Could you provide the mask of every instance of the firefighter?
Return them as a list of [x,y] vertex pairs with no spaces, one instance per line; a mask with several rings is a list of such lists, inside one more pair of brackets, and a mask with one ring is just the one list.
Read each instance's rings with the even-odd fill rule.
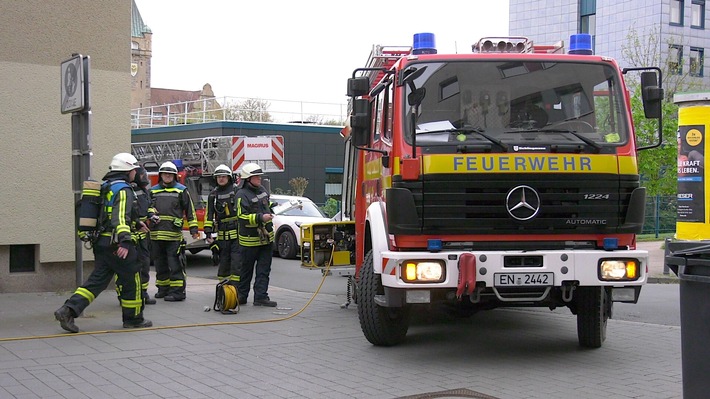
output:
[[102,190],[102,210],[99,215],[98,234],[92,246],[95,258],[95,267],[87,280],[54,314],[63,329],[76,334],[79,330],[74,321],[108,285],[115,275],[124,328],[142,328],[152,326],[152,322],[143,318],[144,305],[139,284],[139,268],[137,249],[131,237],[131,228],[144,228],[143,223],[138,220],[135,195],[129,183],[135,178],[136,170],[139,166],[135,157],[127,153],[120,153],[114,156],[110,164],[110,170],[104,177],[106,190]]
[[136,244],[138,251],[138,259],[141,265],[140,272],[140,277],[142,297],[145,304],[156,304],[156,300],[150,297],[147,291],[149,285],[150,259],[150,249],[149,224],[158,223],[159,217],[152,212],[149,212],[150,204],[150,181],[148,177],[147,172],[143,167],[139,167],[134,180],[131,184],[136,195],[138,208],[138,215],[140,220],[144,225],[143,229],[137,230],[133,233],[133,239]]
[[[204,223],[204,231],[207,236],[207,242],[217,246],[219,265],[217,276],[220,281],[227,279],[236,287],[239,280],[239,269],[240,265],[238,227],[238,216],[236,206],[236,198],[237,188],[230,168],[223,164],[215,168],[214,175],[216,186],[208,196],[207,205],[207,211]],[[211,234],[216,231],[217,235],[216,242],[212,239]]]
[[183,216],[187,219],[190,233],[193,239],[199,239],[198,224],[192,200],[185,186],[177,182],[178,172],[176,165],[169,161],[162,164],[159,169],[159,182],[150,189],[151,197],[151,211],[159,216],[159,222],[152,227],[150,232],[151,248],[151,255],[156,271],[156,284],[158,291],[154,298],[162,298],[170,302],[183,301],[186,297],[185,285],[186,287],[185,257],[184,253],[185,245],[182,234]]
[[251,281],[255,270],[253,305],[260,306],[277,307],[277,302],[271,301],[268,295],[268,288],[273,252],[272,244],[274,240],[272,205],[269,199],[269,195],[261,184],[263,172],[260,166],[254,163],[247,163],[241,170],[242,185],[237,194],[237,203],[239,223],[238,235],[242,261],[240,269],[240,280],[238,284],[238,303],[246,303],[250,289]]

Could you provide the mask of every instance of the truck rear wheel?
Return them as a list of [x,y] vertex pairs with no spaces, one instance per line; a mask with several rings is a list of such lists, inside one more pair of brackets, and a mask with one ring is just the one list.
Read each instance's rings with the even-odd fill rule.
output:
[[600,348],[606,337],[607,322],[611,315],[612,304],[609,293],[604,287],[593,287],[583,286],[577,288],[574,294],[577,308],[577,326],[579,345],[583,347],[592,348]]
[[380,276],[374,273],[373,258],[372,251],[369,251],[365,257],[360,273],[360,280],[357,286],[358,312],[361,328],[367,340],[374,345],[381,346],[391,346],[399,344],[404,340],[409,326],[410,316],[410,306],[405,306],[398,308],[386,308],[378,305],[375,301],[375,296],[384,294]]

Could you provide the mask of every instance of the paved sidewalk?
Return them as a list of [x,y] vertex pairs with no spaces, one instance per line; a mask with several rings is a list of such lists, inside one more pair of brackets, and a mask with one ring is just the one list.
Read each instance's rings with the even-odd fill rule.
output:
[[[677,398],[681,396],[680,327],[610,320],[605,345],[596,351],[578,348],[575,317],[570,314],[510,309],[482,312],[470,318],[454,319],[417,313],[404,345],[388,348],[370,346],[361,333],[355,304],[341,309],[345,295],[310,294],[272,287],[269,295],[279,303],[279,308],[244,306],[236,316],[203,311],[213,305],[216,280],[188,278],[188,300],[177,303],[160,302],[147,308],[146,317],[154,322],[154,328],[142,330],[122,330],[117,299],[112,291],[103,292],[77,321],[81,334],[65,334],[52,314],[71,293],[0,294],[0,398],[220,398],[394,398],[450,390],[466,390],[499,398]],[[657,263],[653,255],[649,273],[655,274]]]

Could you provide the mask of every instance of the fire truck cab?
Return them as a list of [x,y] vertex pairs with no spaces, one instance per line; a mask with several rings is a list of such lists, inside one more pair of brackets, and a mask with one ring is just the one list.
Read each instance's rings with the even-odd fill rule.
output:
[[[576,315],[579,345],[599,348],[606,337],[606,327],[615,301],[635,303],[647,278],[648,253],[636,249],[636,238],[644,222],[645,187],[641,187],[636,155],[637,149],[628,91],[621,72],[614,59],[592,54],[589,35],[573,36],[567,54],[562,43],[539,47],[525,37],[485,38],[474,44],[469,54],[437,54],[432,33],[416,34],[413,47],[374,46],[366,67],[355,69],[347,87],[352,113],[343,134],[347,137],[343,200],[343,219],[355,221],[356,299],[362,332],[372,344],[388,346],[400,343],[406,336],[413,307],[441,305],[460,314],[501,307],[567,307]],[[640,72],[646,118],[660,118],[662,92],[659,68],[637,68]]]

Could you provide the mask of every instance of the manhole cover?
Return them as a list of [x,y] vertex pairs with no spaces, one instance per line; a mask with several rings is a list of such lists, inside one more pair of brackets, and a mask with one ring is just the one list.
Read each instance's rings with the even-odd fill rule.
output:
[[488,399],[499,399],[495,397],[467,389],[456,389],[452,390],[442,391],[437,392],[425,393],[414,395],[397,398],[400,399],[423,399],[446,398],[465,398]]

